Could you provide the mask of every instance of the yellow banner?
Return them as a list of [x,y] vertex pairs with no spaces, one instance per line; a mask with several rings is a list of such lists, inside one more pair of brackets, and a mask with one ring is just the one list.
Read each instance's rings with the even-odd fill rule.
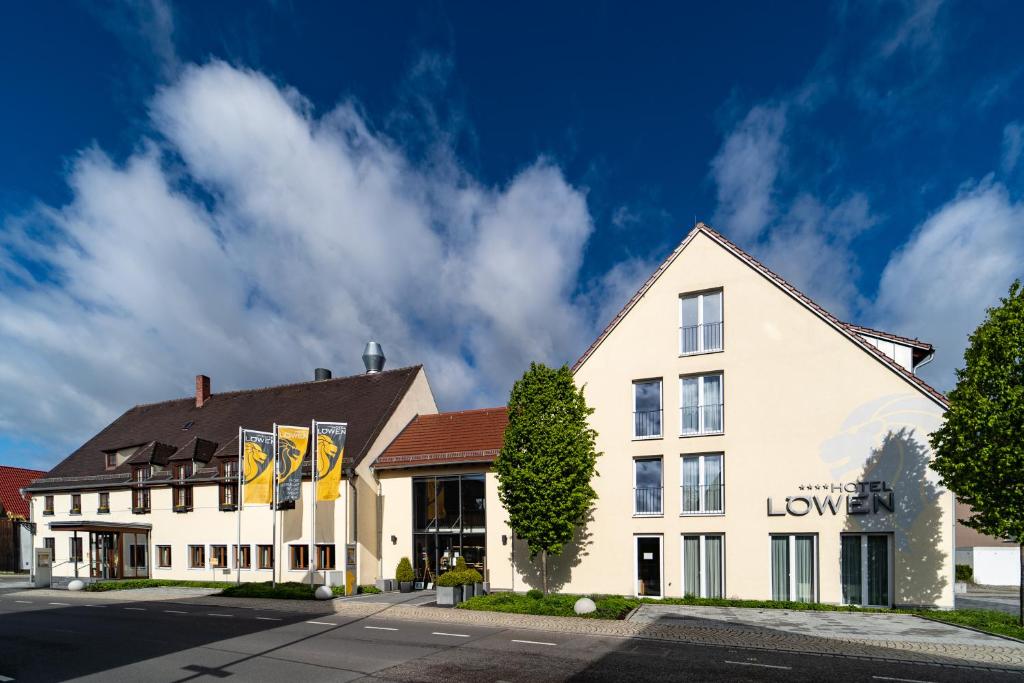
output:
[[326,423],[316,422],[316,497],[318,501],[326,501],[335,500],[340,497],[340,487],[343,457],[347,427],[347,423]]
[[299,500],[301,491],[301,466],[308,448],[310,429],[302,427],[278,426],[277,430],[278,438],[278,502]]
[[273,435],[269,433],[243,430],[242,443],[242,478],[244,486],[244,503],[249,504],[271,504],[273,495],[273,461],[272,454]]

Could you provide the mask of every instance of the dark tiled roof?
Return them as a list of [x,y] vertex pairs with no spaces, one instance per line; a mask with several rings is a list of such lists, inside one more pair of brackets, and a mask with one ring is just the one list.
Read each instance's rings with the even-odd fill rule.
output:
[[178,449],[174,446],[157,441],[152,441],[137,449],[123,464],[131,466],[149,464],[166,465]]
[[503,445],[504,431],[508,423],[507,408],[501,407],[418,416],[411,421],[374,462],[374,469],[393,469],[434,465],[493,462]]
[[213,394],[203,407],[197,408],[192,397],[132,407],[46,474],[46,478],[83,477],[102,475],[120,475],[130,472],[135,455],[114,470],[105,470],[105,452],[144,443],[144,448],[154,447],[153,441],[180,449],[197,438],[222,445],[214,454],[219,457],[237,457],[237,435],[239,426],[271,432],[274,424],[308,425],[314,419],[348,422],[346,453],[353,465],[358,464],[422,368],[418,365],[371,374],[365,374],[272,387]]
[[205,463],[210,461],[218,447],[218,443],[195,437],[191,441],[176,451],[169,459],[171,461],[190,461]]
[[43,471],[7,466],[0,466],[0,507],[11,517],[19,517],[27,519],[29,515],[29,504],[22,497],[19,490],[28,486],[32,481],[45,475]]
[[948,407],[946,397],[941,393],[861,337],[855,326],[843,322],[827,311],[787,281],[705,223],[698,223],[667,257],[574,364],[572,370],[576,372],[658,279],[697,234],[703,234],[760,273],[771,282],[802,304],[861,348],[943,407]]

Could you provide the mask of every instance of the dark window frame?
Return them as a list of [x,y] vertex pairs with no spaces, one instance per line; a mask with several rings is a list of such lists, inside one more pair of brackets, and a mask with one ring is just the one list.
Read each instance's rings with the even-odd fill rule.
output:
[[44,502],[43,515],[48,515],[46,516],[54,515],[54,503],[55,495],[44,495]]
[[257,551],[258,569],[263,570],[268,570],[273,569],[274,561],[274,549],[272,545],[266,544],[259,544],[257,547]]
[[[172,546],[168,545],[156,545],[157,553],[157,562],[158,560],[157,568],[172,568]],[[165,552],[166,554],[166,563],[165,560]]]
[[308,544],[289,544],[289,566],[291,570],[309,570],[309,548]]
[[336,570],[336,549],[335,544],[316,544],[317,556],[317,570]]
[[81,515],[81,494],[71,494],[70,497],[71,502],[70,503],[69,514],[74,515]]

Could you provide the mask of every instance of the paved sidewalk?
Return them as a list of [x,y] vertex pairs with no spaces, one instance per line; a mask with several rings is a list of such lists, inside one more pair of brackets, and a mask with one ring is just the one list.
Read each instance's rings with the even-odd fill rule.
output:
[[201,589],[160,588],[96,593],[43,590],[25,591],[25,597],[51,597],[64,603],[109,600],[145,602],[171,600],[187,604],[285,612],[323,616],[331,615],[350,620],[367,618],[553,632],[571,634],[677,642],[717,647],[743,648],[961,666],[1008,669],[1024,673],[1024,644],[907,615],[865,614],[653,605],[644,605],[624,621],[483,612],[388,602],[374,596],[326,601],[303,601],[221,597]]

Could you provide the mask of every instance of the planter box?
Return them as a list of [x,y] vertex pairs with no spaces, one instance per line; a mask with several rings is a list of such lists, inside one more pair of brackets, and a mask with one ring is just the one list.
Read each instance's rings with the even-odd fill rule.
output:
[[481,596],[485,594],[483,582],[476,582],[474,586],[474,594],[477,596]]
[[454,607],[462,601],[462,586],[448,587],[442,587],[440,586],[436,588],[437,602],[438,606]]
[[967,592],[967,588],[968,584],[965,582],[955,582],[954,589],[955,594],[963,594]]
[[401,593],[408,593],[412,592],[413,586],[413,582],[409,581],[403,581],[399,583],[399,589]]
[[375,587],[382,591],[382,592],[386,592],[390,590],[389,581],[385,579],[379,579],[375,581]]

